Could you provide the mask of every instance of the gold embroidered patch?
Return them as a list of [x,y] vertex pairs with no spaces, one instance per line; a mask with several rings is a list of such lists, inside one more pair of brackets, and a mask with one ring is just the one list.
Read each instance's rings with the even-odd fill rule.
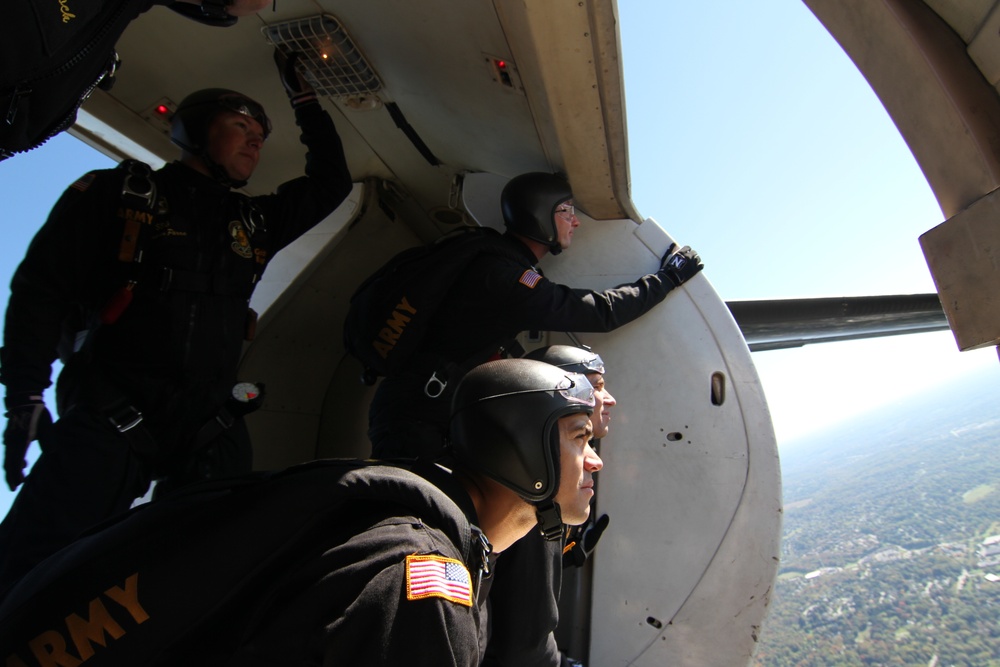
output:
[[252,258],[253,252],[247,234],[241,222],[234,220],[229,223],[228,227],[229,233],[232,239],[231,247],[234,252],[240,256],[247,259]]

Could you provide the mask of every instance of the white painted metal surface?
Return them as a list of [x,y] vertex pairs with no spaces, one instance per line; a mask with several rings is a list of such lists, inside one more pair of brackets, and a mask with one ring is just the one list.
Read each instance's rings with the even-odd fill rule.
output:
[[[598,476],[597,511],[612,517],[595,557],[590,665],[740,665],[748,662],[764,617],[777,564],[781,506],[780,476],[776,445],[762,389],[748,352],[726,306],[709,284],[710,263],[704,273],[669,295],[666,301],[638,320],[608,335],[578,334],[578,338],[598,351],[608,364],[607,383],[617,400],[610,432],[600,448],[606,467]],[[548,277],[578,287],[603,288],[634,280],[639,274],[655,270],[670,238],[649,219],[638,228],[632,221],[582,223],[570,250],[542,262]],[[725,392],[713,403],[713,379]]]

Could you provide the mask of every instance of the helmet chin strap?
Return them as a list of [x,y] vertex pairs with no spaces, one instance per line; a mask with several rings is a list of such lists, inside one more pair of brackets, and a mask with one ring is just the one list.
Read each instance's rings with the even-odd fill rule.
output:
[[224,168],[209,157],[207,150],[201,152],[199,156],[208,169],[211,175],[216,181],[225,186],[234,189],[238,189],[244,187],[248,181],[244,180],[235,180],[230,177]]
[[559,539],[563,531],[563,525],[560,508],[552,499],[536,504],[536,515],[540,532],[545,540],[552,541]]

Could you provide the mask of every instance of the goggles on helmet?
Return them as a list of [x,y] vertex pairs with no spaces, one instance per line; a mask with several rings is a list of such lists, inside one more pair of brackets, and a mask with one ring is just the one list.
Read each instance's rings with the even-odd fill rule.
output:
[[604,376],[605,372],[605,365],[600,355],[595,355],[593,358],[582,361],[581,365],[591,373],[598,373]]
[[592,408],[596,405],[594,393],[594,389],[585,375],[577,373],[570,373],[565,376],[555,388],[568,402],[585,405]]
[[256,102],[244,96],[237,94],[228,94],[219,97],[217,101],[219,106],[223,109],[252,118],[260,124],[263,129],[264,139],[268,137],[272,129],[271,123],[262,106]]

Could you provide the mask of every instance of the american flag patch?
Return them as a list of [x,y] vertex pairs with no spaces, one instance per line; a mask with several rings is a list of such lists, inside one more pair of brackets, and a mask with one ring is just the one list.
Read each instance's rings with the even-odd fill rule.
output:
[[540,274],[528,268],[522,275],[518,281],[529,288],[534,288],[541,279],[542,277]]
[[409,555],[406,560],[406,584],[408,601],[434,597],[438,597],[470,607],[473,603],[471,579],[468,569],[459,561],[439,556],[429,555]]
[[96,176],[94,173],[90,172],[81,177],[70,186],[71,187],[79,191],[83,192],[87,190],[94,180]]

